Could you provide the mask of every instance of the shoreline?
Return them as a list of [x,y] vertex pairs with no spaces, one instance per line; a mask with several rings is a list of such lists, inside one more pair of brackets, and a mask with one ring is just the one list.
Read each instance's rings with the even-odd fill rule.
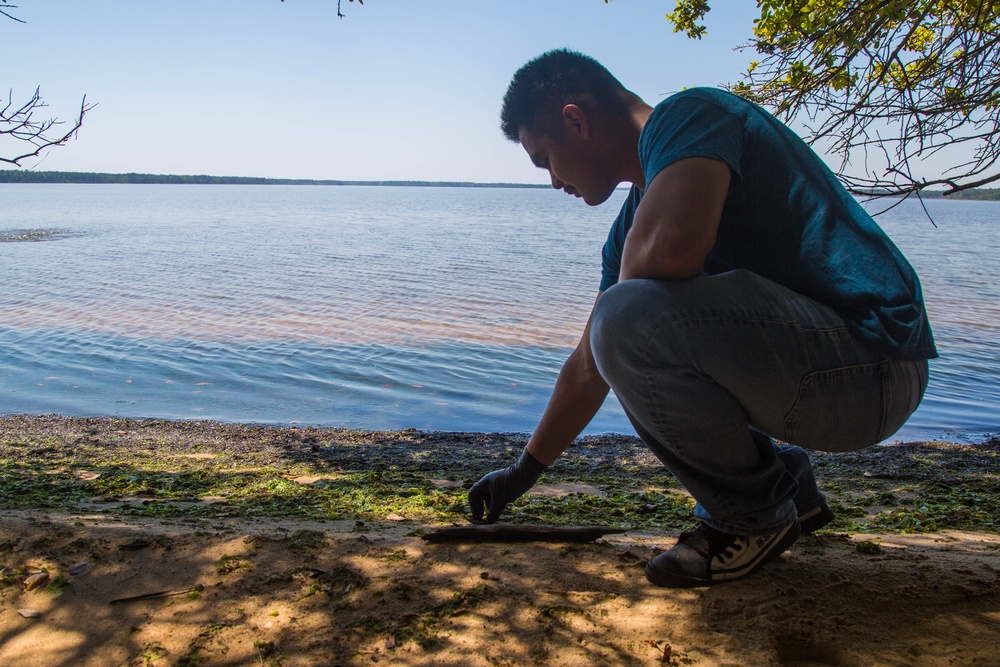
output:
[[331,428],[17,415],[0,419],[0,664],[29,667],[63,665],[316,665],[663,665],[706,667],[720,665],[991,665],[1000,639],[1000,438],[975,445],[939,442],[878,445],[858,453],[814,456],[817,479],[839,516],[828,528],[798,541],[776,561],[747,579],[707,588],[671,590],[648,585],[643,563],[691,526],[691,500],[636,437],[592,436],[579,439],[526,496],[507,509],[504,522],[571,526],[610,525],[628,529],[591,543],[430,544],[420,538],[430,528],[466,522],[465,490],[485,472],[509,464],[525,444],[526,434],[401,431],[366,432]]
[[[307,516],[318,520],[340,512],[349,518],[379,519],[405,510],[423,521],[446,522],[464,520],[464,491],[487,472],[510,464],[525,445],[530,434],[405,430],[368,431],[330,427],[228,423],[205,420],[176,420],[46,415],[0,415],[0,458],[9,484],[0,486],[0,508],[30,507],[36,496],[52,509],[99,507],[101,511],[122,513],[121,499],[141,497],[150,515],[186,516],[237,515],[250,509],[245,487],[249,483],[273,487],[267,509],[255,508],[255,514]],[[940,441],[884,443],[849,453],[809,452],[817,479],[839,517],[832,527],[856,531],[925,532],[940,528],[973,529],[1000,533],[1000,502],[986,493],[1000,478],[1000,437],[973,444]],[[545,474],[536,489],[506,512],[506,522],[593,523],[635,528],[682,529],[689,525],[693,501],[636,435],[610,434],[581,436]],[[602,510],[611,507],[611,516],[600,522]],[[345,490],[356,499],[339,502]]]

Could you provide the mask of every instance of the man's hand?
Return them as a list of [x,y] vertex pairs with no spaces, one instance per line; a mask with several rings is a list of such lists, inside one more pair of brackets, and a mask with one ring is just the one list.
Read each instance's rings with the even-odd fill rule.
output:
[[517,462],[506,468],[488,473],[469,489],[468,497],[473,519],[482,521],[485,507],[487,513],[486,523],[495,523],[499,518],[506,505],[516,500],[533,486],[547,466],[537,461],[525,448]]

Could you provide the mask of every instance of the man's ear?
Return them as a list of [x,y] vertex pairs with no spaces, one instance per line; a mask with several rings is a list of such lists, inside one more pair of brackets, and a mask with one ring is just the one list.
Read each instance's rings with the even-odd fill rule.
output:
[[564,125],[566,131],[585,139],[589,139],[590,135],[590,121],[583,109],[574,104],[568,104],[563,107],[562,114]]

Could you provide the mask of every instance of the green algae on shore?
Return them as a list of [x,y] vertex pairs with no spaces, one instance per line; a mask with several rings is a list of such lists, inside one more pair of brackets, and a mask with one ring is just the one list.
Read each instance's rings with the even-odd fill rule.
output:
[[[170,519],[292,517],[315,520],[389,521],[403,518],[427,524],[464,523],[467,512],[466,489],[484,473],[508,464],[525,445],[525,434],[501,434],[405,431],[366,432],[329,428],[260,426],[210,422],[16,415],[0,418],[0,510],[165,518]],[[937,442],[883,445],[850,454],[813,454],[817,478],[838,516],[826,531],[892,533],[955,530],[1000,534],[1000,438],[973,445]],[[634,530],[674,532],[690,527],[693,502],[637,438],[618,435],[583,437],[541,478],[539,487],[506,510],[505,522],[579,526],[601,524]]]

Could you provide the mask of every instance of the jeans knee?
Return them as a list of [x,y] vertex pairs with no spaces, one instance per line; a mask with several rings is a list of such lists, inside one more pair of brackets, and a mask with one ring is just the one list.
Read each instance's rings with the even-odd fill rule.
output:
[[645,280],[632,280],[612,286],[602,294],[595,307],[591,324],[590,345],[599,370],[606,379],[614,367],[620,366],[634,347],[644,314],[648,312],[648,300],[643,297]]

